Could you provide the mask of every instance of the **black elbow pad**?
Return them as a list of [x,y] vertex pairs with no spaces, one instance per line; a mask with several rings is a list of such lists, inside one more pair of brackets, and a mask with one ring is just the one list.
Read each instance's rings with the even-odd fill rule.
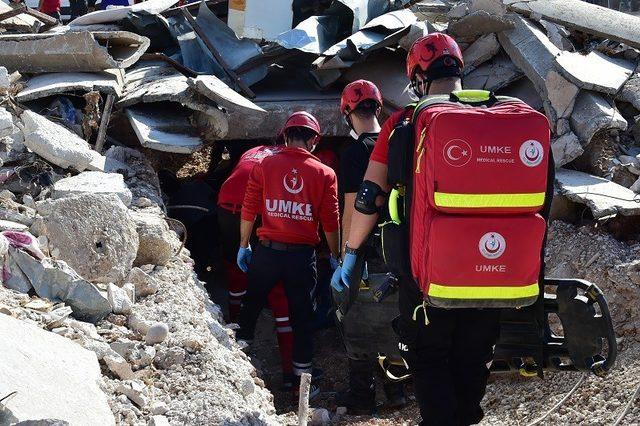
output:
[[379,185],[369,180],[364,180],[361,185],[359,191],[356,196],[355,203],[355,210],[366,215],[371,215],[378,212],[378,208],[376,205],[376,200],[378,196],[384,196],[386,194]]

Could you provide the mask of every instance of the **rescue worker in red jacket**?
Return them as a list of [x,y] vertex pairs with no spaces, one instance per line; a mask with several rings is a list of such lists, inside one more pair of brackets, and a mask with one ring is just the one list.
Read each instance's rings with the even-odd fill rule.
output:
[[[274,146],[257,146],[245,152],[221,187],[218,196],[218,219],[223,259],[228,285],[229,303],[229,318],[231,322],[237,322],[243,297],[247,288],[247,275],[235,264],[240,241],[240,213],[249,176],[253,167],[265,158],[278,152],[283,147],[276,145]],[[291,387],[293,380],[293,366],[292,362],[293,342],[293,335],[289,320],[289,310],[283,284],[279,282],[268,295],[268,304],[272,311],[274,317],[283,373],[283,388]]]
[[[398,324],[400,339],[407,349],[403,354],[413,376],[415,393],[423,420],[421,425],[468,425],[478,423],[484,417],[480,404],[484,395],[495,344],[499,333],[499,309],[441,309],[423,305],[423,295],[414,280],[408,274],[400,278],[399,289],[399,301],[400,317]],[[387,180],[387,158],[390,133],[406,112],[398,110],[384,124],[372,153],[363,184],[358,194],[342,265],[334,275],[331,286],[340,285],[350,286],[357,285],[352,277],[357,275],[355,269],[356,259],[363,244],[376,224],[379,215],[362,213],[374,211],[384,203],[386,193],[390,190]],[[449,36],[439,33],[433,33],[416,41],[410,49],[407,59],[407,73],[416,94],[421,98],[428,95],[445,94],[461,89],[462,55],[456,42]],[[421,314],[419,319],[413,320],[414,312]],[[416,127],[415,134],[419,135],[422,129]],[[423,306],[425,318],[422,317]]]
[[[312,373],[313,343],[313,311],[312,296],[317,280],[315,246],[320,242],[317,225],[321,225],[332,255],[333,268],[337,267],[337,258],[339,254],[339,218],[337,196],[337,185],[335,172],[311,154],[320,138],[320,127],[316,118],[306,112],[297,112],[289,117],[282,129],[286,147],[276,154],[264,159],[252,168],[242,207],[240,248],[237,257],[238,267],[248,273],[248,285],[239,316],[237,338],[249,342],[253,339],[257,318],[266,302],[267,296],[278,281],[283,280],[290,311],[290,321],[294,335],[293,365],[294,369],[294,391],[298,392],[300,377],[303,373]],[[252,248],[249,242],[257,215],[262,215],[262,226],[256,230],[260,243]],[[319,392],[317,385],[313,383],[311,396],[316,396]]]
[[[380,91],[374,83],[366,80],[357,80],[347,85],[342,92],[340,110],[351,130],[352,139],[340,153],[339,192],[343,202],[342,227],[342,249],[348,237],[356,195],[364,178],[368,163],[380,131],[378,117],[381,111],[383,101]],[[358,359],[348,358],[349,376],[349,388],[347,392],[338,394],[336,401],[337,406],[345,406],[351,415],[373,414],[376,410],[375,387],[376,354],[371,354],[370,359]],[[403,384],[385,381],[384,390],[390,406],[397,407],[406,404]]]

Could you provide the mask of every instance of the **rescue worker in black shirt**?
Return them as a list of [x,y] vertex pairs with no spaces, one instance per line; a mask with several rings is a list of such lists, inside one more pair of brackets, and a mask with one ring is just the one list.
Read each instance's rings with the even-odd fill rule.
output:
[[[378,117],[381,111],[382,99],[379,89],[371,82],[366,80],[357,80],[346,86],[342,94],[340,108],[345,120],[350,127],[352,139],[340,153],[340,171],[338,181],[339,190],[344,208],[342,218],[342,250],[348,237],[356,195],[362,183],[380,128]],[[375,389],[376,354],[372,354],[372,358],[367,360],[348,358],[349,372],[349,390],[338,395],[336,402],[338,406],[345,406],[350,414],[355,415],[373,414],[376,408]],[[406,404],[403,384],[385,381],[384,388],[389,406],[398,407]]]

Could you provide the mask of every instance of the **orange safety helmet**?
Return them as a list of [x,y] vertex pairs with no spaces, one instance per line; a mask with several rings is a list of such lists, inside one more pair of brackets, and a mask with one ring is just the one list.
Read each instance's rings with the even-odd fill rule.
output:
[[362,80],[357,80],[347,85],[344,89],[342,93],[340,107],[341,112],[346,115],[350,114],[354,110],[355,110],[360,103],[367,100],[375,101],[380,106],[382,106],[382,97],[380,92],[376,85],[369,81],[361,79]]
[[286,121],[280,133],[283,135],[287,129],[294,127],[304,127],[309,129],[315,132],[319,136],[321,132],[320,126],[318,120],[311,114],[305,111],[301,111],[291,114]]
[[[464,66],[463,56],[459,47],[455,40],[451,37],[442,33],[433,33],[416,40],[412,45],[407,55],[406,66],[407,77],[412,81],[418,69],[427,75],[427,80],[430,80],[444,76],[444,75],[430,77],[428,72],[430,67],[437,61],[440,69],[456,69],[461,70]],[[438,61],[441,57],[443,61]]]

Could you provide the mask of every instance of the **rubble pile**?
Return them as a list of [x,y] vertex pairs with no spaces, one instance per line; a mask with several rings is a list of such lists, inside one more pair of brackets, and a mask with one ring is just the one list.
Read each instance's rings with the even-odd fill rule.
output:
[[223,325],[221,309],[211,303],[201,281],[195,275],[189,253],[167,222],[156,174],[140,153],[125,147],[111,147],[104,156],[92,149],[83,138],[43,115],[17,107],[9,97],[3,97],[0,115],[7,120],[0,143],[0,264],[2,280],[0,287],[0,339],[6,344],[0,354],[0,424],[11,424],[23,421],[51,419],[76,424],[224,424],[278,424],[271,397],[244,354],[235,343],[232,330]]
[[[33,363],[45,358],[40,347],[51,347],[59,360],[48,368],[44,360],[25,379],[0,381],[0,423],[67,416],[58,420],[82,423],[88,405],[105,420],[99,424],[276,424],[289,421],[276,416],[271,396],[223,322],[220,308],[212,303],[194,272],[194,262],[172,225],[158,174],[178,156],[184,169],[215,174],[217,165],[229,160],[229,152],[274,138],[288,114],[304,109],[319,117],[325,138],[342,138],[350,134],[337,106],[342,85],[360,78],[370,79],[381,89],[387,114],[412,102],[403,58],[414,40],[433,31],[447,31],[460,42],[465,60],[464,86],[520,98],[549,117],[557,173],[554,218],[591,225],[577,228],[556,220],[551,231],[547,263],[550,277],[583,277],[599,284],[607,295],[623,346],[622,369],[613,373],[613,383],[627,389],[629,372],[640,372],[631,355],[638,353],[638,248],[591,227],[594,222],[623,241],[640,237],[640,17],[577,0],[388,0],[324,0],[303,6],[290,0],[204,1],[176,7],[178,0],[148,0],[131,6],[93,12],[64,25],[28,7],[11,7],[0,1],[0,266],[0,339],[14,339],[14,351],[0,351],[0,377],[10,377],[22,351],[33,351]],[[543,407],[501,398],[514,386],[552,405],[542,394],[559,394],[567,385],[565,375],[554,374],[549,384],[515,382],[502,377],[489,388],[489,425],[532,420]],[[57,400],[29,399],[26,394],[55,386],[83,393],[84,398],[59,413]],[[597,422],[561,409],[551,420],[561,423]],[[610,422],[618,405],[611,401],[597,421]],[[581,397],[587,398],[601,384],[591,377]],[[610,401],[610,387],[597,401]],[[636,409],[626,420],[640,419]],[[77,366],[77,375],[66,374]]]

